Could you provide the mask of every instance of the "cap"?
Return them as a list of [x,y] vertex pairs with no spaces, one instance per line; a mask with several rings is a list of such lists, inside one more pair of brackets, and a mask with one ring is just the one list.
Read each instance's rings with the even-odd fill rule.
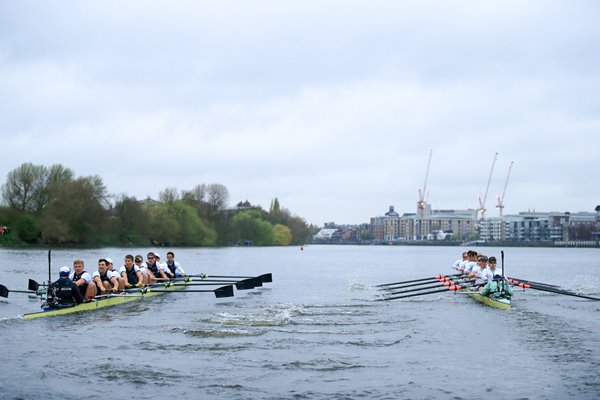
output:
[[143,257],[140,255],[136,255],[134,259],[136,261],[143,261]]
[[64,266],[60,268],[59,272],[60,276],[68,276],[70,273],[70,268],[68,266]]
[[160,254],[158,252],[154,252],[155,257],[160,258]]
[[497,262],[496,257],[492,256],[493,257],[490,257],[488,261],[492,264],[495,264]]
[[105,258],[105,261],[109,264],[113,264],[113,262],[111,258]]

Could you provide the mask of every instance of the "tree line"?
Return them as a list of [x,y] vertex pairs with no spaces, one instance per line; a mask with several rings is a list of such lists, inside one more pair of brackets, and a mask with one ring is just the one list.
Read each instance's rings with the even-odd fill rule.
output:
[[6,181],[1,187],[0,224],[10,228],[10,235],[0,235],[0,245],[28,245],[136,246],[157,245],[180,246],[210,246],[255,245],[261,246],[303,244],[316,229],[281,206],[277,198],[272,200],[268,211],[247,201],[238,203],[236,207],[228,207],[229,195],[226,187],[220,184],[200,184],[189,190],[180,191],[175,188],[166,188],[160,192],[158,200],[147,199],[141,200],[125,195],[115,196],[109,193],[101,177],[97,175],[76,177],[72,170],[59,164],[48,167],[25,162],[7,174]]

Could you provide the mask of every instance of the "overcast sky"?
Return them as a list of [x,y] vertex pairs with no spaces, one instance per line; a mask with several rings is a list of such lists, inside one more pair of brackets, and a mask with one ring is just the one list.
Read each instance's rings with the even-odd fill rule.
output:
[[221,183],[229,189],[231,206],[244,199],[268,209],[272,199],[310,223],[360,223],[382,214],[393,204],[398,212],[415,212],[419,186],[423,186],[429,150],[433,151],[428,184],[429,202],[434,209],[477,208],[479,194],[483,197],[494,153],[499,153],[487,200],[488,216],[497,216],[495,196],[502,192],[510,161],[515,161],[505,199],[505,215],[522,211],[593,211],[600,199],[600,2],[594,1],[285,1],[0,1],[0,183],[4,183],[8,172],[26,161],[47,166],[58,163],[72,169],[77,176],[100,175],[111,194],[156,198],[164,188],[190,189],[201,183]]

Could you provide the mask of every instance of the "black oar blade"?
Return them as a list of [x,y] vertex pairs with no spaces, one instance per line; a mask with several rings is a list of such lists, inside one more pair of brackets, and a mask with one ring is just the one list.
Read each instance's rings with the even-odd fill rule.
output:
[[261,278],[259,277],[255,277],[250,279],[255,287],[261,287],[263,286],[263,282]]
[[229,286],[224,286],[214,290],[215,296],[218,298],[229,297],[233,297],[234,295],[233,286],[231,285],[227,285]]
[[269,274],[264,274],[259,276],[258,278],[260,278],[263,283],[271,283],[272,281],[272,273],[267,273]]
[[241,290],[247,290],[252,289],[255,287],[253,279],[246,279],[235,283],[236,289]]
[[33,291],[37,291],[40,285],[34,280],[30,279],[29,280],[28,285],[28,289]]
[[0,297],[8,298],[9,290],[4,285],[0,285]]

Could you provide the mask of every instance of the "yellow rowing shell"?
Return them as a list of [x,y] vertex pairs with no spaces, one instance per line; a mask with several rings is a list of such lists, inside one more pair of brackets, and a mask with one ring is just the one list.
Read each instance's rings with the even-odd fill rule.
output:
[[500,299],[493,299],[490,297],[484,296],[477,292],[473,292],[465,291],[469,296],[477,301],[492,307],[506,310],[511,309],[511,300],[506,298]]
[[129,292],[114,294],[103,295],[93,299],[89,302],[70,307],[62,308],[49,308],[39,312],[30,313],[22,315],[24,319],[30,319],[42,317],[71,314],[79,312],[95,310],[135,301],[139,301],[144,298],[165,294],[164,290],[173,291],[183,290],[186,286],[184,285],[159,285],[154,288],[162,290],[159,292],[153,292],[151,288],[140,289],[140,292]]

